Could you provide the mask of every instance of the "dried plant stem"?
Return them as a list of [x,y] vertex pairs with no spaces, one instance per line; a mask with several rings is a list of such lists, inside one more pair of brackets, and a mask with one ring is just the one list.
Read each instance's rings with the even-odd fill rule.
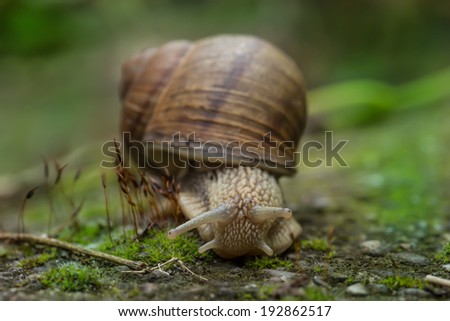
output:
[[55,212],[54,208],[53,191],[53,190],[50,185],[49,178],[49,167],[47,159],[43,157],[41,157],[44,165],[44,173],[46,192],[47,190],[47,195],[49,203],[50,210],[49,215],[47,229],[47,234],[50,235],[51,228],[53,220],[54,212]]
[[53,218],[55,214],[53,195],[53,191],[47,179],[45,184],[48,195],[48,200],[50,209],[49,210],[49,215],[47,227],[47,233],[50,235],[53,222]]
[[26,202],[26,200],[24,200],[21,205],[18,218],[17,225],[17,232],[19,233],[23,233],[25,230],[24,217]]
[[181,267],[183,269],[192,275],[198,278],[203,281],[208,281],[208,279],[195,273],[186,266],[183,261],[175,257],[173,257],[166,262],[160,263],[158,265],[151,268],[148,267],[144,269],[135,271],[124,271],[124,273],[131,273],[144,274],[155,270],[159,270],[163,272],[168,273],[162,270],[161,268],[172,263],[178,263]]
[[0,233],[0,241],[4,241],[25,242],[63,249],[75,253],[87,255],[93,257],[119,265],[123,265],[128,267],[134,270],[142,270],[148,267],[146,263],[138,261],[134,261],[126,259],[120,257],[89,249],[84,248],[78,245],[56,239],[39,236],[23,233]]
[[431,275],[427,275],[424,279],[425,281],[438,285],[448,287],[450,287],[450,280],[438,277]]
[[76,221],[78,215],[83,207],[84,203],[84,200],[82,200],[78,206],[71,214],[68,221],[67,221],[54,229],[53,232],[48,234],[49,235],[58,235],[64,231],[67,227],[72,226],[76,226],[77,222]]
[[112,244],[113,242],[113,241],[111,233],[111,223],[109,209],[109,201],[107,189],[105,174],[102,174],[101,178],[102,182],[103,189],[104,193],[105,203],[106,215],[107,219],[108,231],[109,238]]
[[208,279],[195,273],[187,267],[184,263],[184,262],[179,259],[177,259],[177,261],[180,265],[181,267],[194,276],[204,281],[208,281]]
[[39,187],[40,186],[37,186],[28,191],[25,197],[22,202],[18,218],[18,225],[17,227],[18,233],[22,233],[25,232],[25,226],[24,222],[25,208],[28,200],[32,198],[35,192]]
[[119,197],[121,205],[122,223],[122,232],[124,237],[126,237],[126,233],[125,229],[126,223],[126,215],[125,211],[124,202],[122,196],[122,192],[121,188],[120,183],[116,186],[118,186],[119,193]]

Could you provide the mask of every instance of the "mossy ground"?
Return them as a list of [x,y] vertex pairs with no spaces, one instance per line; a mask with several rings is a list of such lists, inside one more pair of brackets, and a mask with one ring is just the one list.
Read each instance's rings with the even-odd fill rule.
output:
[[97,268],[90,267],[76,262],[68,262],[54,267],[46,271],[40,276],[39,281],[46,287],[59,289],[64,292],[89,291],[94,291],[102,285],[101,276],[101,271]]
[[435,259],[436,259],[444,263],[449,263],[450,261],[450,242],[447,242],[443,247],[437,254],[436,252]]
[[56,249],[50,249],[50,250],[34,256],[28,257],[18,262],[18,266],[25,269],[28,269],[43,265],[48,261],[56,257]]
[[389,289],[396,290],[400,289],[401,288],[420,288],[420,289],[424,288],[425,283],[423,280],[410,277],[391,276],[384,279],[379,280],[379,283],[382,284],[386,285]]

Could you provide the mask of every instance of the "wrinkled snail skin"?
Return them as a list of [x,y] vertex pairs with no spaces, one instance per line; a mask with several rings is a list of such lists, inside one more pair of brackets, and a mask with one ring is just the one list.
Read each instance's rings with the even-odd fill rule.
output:
[[208,242],[199,248],[200,253],[212,248],[220,257],[231,258],[246,255],[275,255],[284,251],[301,232],[301,227],[292,216],[291,210],[282,207],[282,194],[276,179],[270,173],[257,168],[243,167],[218,169],[213,173],[198,172],[191,175],[183,181],[182,190],[179,196],[179,203],[186,216],[190,220],[169,232],[169,237],[172,238],[193,228],[197,228],[203,240]]
[[[211,249],[223,258],[231,258],[247,255],[276,255],[284,252],[301,233],[301,227],[293,217],[290,209],[284,208],[282,195],[278,182],[279,176],[295,174],[295,167],[289,166],[306,122],[306,102],[303,78],[296,64],[288,57],[269,43],[251,36],[231,36],[225,35],[203,39],[196,42],[180,41],[171,42],[159,48],[150,48],[131,58],[124,64],[120,92],[122,103],[122,131],[131,133],[132,140],[157,142],[171,141],[176,133],[185,138],[194,133],[196,141],[204,144],[211,141],[225,146],[231,142],[243,143],[258,142],[252,151],[262,162],[239,167],[240,155],[233,152],[233,157],[225,157],[223,167],[208,168],[207,161],[201,170],[192,168],[182,171],[178,170],[176,164],[171,164],[170,171],[178,177],[180,182],[179,205],[188,221],[168,232],[169,239],[196,228],[205,243],[199,249],[200,253]],[[187,144],[188,153],[179,156],[188,161],[199,160]],[[267,147],[275,145],[275,153],[267,154]],[[159,147],[157,154],[165,155],[164,147]],[[145,154],[150,159],[157,148]],[[230,153],[227,148],[222,153]]]

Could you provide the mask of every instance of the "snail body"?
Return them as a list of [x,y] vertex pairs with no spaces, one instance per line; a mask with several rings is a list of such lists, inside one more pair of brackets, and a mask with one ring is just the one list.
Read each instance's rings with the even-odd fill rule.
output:
[[283,199],[277,179],[283,175],[293,175],[295,171],[294,152],[306,123],[306,105],[304,85],[300,70],[291,59],[267,42],[251,36],[229,36],[225,35],[203,39],[196,42],[180,41],[171,42],[159,48],[146,49],[126,62],[123,67],[120,96],[123,105],[121,130],[130,134],[131,141],[152,142],[151,147],[133,157],[139,161],[142,157],[153,170],[162,164],[180,180],[179,205],[188,221],[168,232],[169,239],[197,227],[202,239],[207,242],[199,248],[200,253],[211,249],[223,258],[232,258],[244,255],[276,255],[286,250],[300,233],[301,228],[289,209],[282,207]]

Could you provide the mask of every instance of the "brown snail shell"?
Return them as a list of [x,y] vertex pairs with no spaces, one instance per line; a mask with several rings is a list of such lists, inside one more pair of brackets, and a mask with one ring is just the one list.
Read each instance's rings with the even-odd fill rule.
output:
[[[174,151],[180,159],[191,162],[200,160],[204,172],[189,168],[181,183],[180,204],[184,213],[191,220],[179,227],[174,235],[197,227],[203,239],[210,242],[203,246],[203,250],[211,248],[224,258],[250,254],[276,254],[285,250],[300,233],[300,227],[288,209],[281,208],[282,199],[277,182],[278,176],[295,174],[294,152],[306,123],[306,101],[303,77],[297,65],[286,55],[267,42],[253,36],[233,36],[225,35],[203,39],[195,42],[181,41],[170,42],[159,48],[146,49],[124,63],[120,94],[122,105],[122,132],[130,132],[132,140],[155,143],[145,156],[150,163],[156,154],[163,158],[174,157],[161,142],[173,142],[175,134],[180,139],[175,143],[184,147],[183,152]],[[238,233],[229,228],[246,230],[249,235],[258,235],[254,241],[251,237],[229,239],[227,235]],[[287,233],[291,235],[283,237],[271,236],[271,233]],[[176,173],[177,164],[170,163],[169,168]],[[217,230],[223,230],[219,241]],[[243,145],[249,149],[234,149]],[[255,212],[259,219],[250,218]]]

